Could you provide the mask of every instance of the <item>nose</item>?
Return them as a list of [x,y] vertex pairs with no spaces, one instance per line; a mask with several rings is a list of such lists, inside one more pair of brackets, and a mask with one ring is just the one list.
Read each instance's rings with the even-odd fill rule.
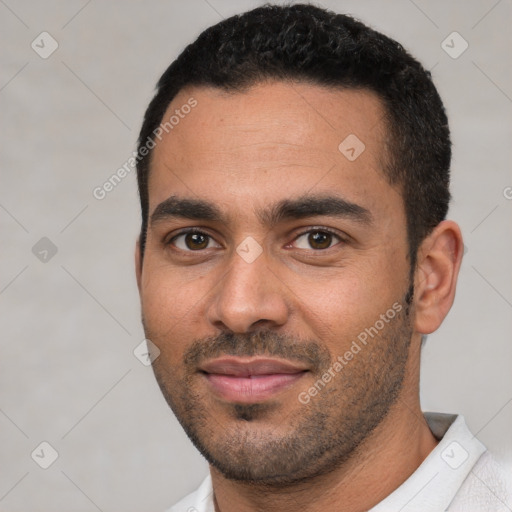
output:
[[286,287],[277,274],[269,265],[269,260],[264,251],[254,262],[247,261],[234,251],[228,263],[228,269],[221,284],[217,287],[208,307],[207,314],[208,321],[214,326],[222,331],[227,330],[237,333],[245,333],[261,327],[274,328],[284,325],[287,321],[289,308],[286,301],[285,293]]

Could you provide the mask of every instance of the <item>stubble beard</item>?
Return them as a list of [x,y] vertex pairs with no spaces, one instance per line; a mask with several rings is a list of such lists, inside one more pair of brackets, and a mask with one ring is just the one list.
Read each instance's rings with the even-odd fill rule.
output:
[[[229,479],[261,486],[280,488],[299,484],[340,468],[357,453],[357,449],[384,419],[400,394],[403,384],[411,339],[413,331],[409,306],[411,295],[410,289],[401,303],[405,306],[386,326],[378,336],[368,342],[325,388],[304,405],[292,394],[296,403],[287,415],[280,414],[278,402],[251,404],[226,404],[223,413],[225,419],[227,408],[229,420],[220,422],[209,397],[197,390],[196,382],[199,377],[196,371],[198,362],[222,355],[244,356],[261,355],[308,361],[313,369],[314,383],[333,364],[333,356],[315,341],[299,341],[266,330],[245,335],[225,334],[202,340],[196,340],[187,351],[184,358],[184,372],[168,368],[161,357],[152,362],[154,373],[164,397],[192,442],[210,464]],[[146,337],[159,345],[158,337],[153,337],[145,324]]]

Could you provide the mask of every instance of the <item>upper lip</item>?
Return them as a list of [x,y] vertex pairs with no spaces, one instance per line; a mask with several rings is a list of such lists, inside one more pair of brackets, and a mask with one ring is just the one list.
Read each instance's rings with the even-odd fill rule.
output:
[[249,358],[227,357],[223,357],[206,362],[200,366],[200,370],[206,373],[211,374],[225,375],[237,377],[246,377],[263,375],[282,374],[291,374],[303,372],[308,369],[304,367],[285,360],[266,358]]

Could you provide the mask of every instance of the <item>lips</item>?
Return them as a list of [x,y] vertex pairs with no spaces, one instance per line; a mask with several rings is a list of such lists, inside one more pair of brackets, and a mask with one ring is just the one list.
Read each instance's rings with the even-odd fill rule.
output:
[[200,370],[204,375],[212,392],[224,400],[239,403],[255,403],[264,401],[287,389],[303,377],[308,369],[283,360],[264,358],[257,358],[247,359],[231,357],[218,358],[201,365]]

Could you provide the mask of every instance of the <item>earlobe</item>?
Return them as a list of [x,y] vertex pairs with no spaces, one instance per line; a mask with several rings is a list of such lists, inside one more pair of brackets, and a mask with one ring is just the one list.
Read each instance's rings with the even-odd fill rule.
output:
[[452,306],[455,294],[457,280],[463,253],[463,244],[461,232],[459,227],[454,221],[442,221],[422,243],[418,251],[417,265],[415,275],[415,330],[422,334],[429,334],[437,330]]

